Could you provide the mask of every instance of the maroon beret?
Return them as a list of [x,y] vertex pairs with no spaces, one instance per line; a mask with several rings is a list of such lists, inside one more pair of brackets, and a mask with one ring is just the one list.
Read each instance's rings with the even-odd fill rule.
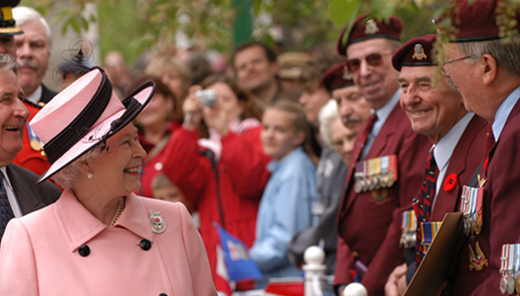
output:
[[17,34],[22,34],[23,32],[19,26],[18,26],[13,18],[12,12],[12,8],[19,4],[20,0],[2,0],[0,4],[1,9],[0,16],[0,36],[9,36]]
[[323,75],[321,79],[322,85],[331,92],[335,89],[346,87],[354,85],[354,82],[351,76],[346,67],[345,63],[341,63],[332,67],[326,71]]
[[424,36],[412,38],[399,48],[394,54],[392,58],[392,64],[396,70],[400,71],[402,66],[429,66],[438,65],[437,61],[434,61],[432,53],[433,46],[435,42],[436,38],[436,34],[429,34]]
[[402,22],[396,17],[392,15],[388,21],[380,21],[374,18],[369,18],[367,14],[360,16],[355,20],[345,45],[342,41],[349,25],[347,25],[341,32],[336,47],[339,54],[346,57],[346,49],[350,44],[374,38],[385,38],[400,41],[400,36],[402,29]]
[[[497,24],[497,15],[501,14],[497,12],[497,8],[502,5],[503,0],[476,0],[468,2],[468,0],[454,0],[452,9],[442,18],[451,17],[452,21],[452,27],[455,29],[454,32],[450,32],[450,42],[467,42],[482,41],[500,39],[499,27]],[[520,27],[520,13],[517,11],[514,19],[518,21],[510,28],[517,32]],[[441,33],[445,32],[442,28],[442,22],[440,26]]]

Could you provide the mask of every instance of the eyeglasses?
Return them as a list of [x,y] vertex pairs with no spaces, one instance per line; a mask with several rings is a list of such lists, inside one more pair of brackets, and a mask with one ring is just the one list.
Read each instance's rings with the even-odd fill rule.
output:
[[[383,55],[386,55],[391,53],[386,53],[382,54],[378,53],[373,53],[368,55],[364,58],[364,59],[368,65],[373,67],[380,66],[383,62],[383,58],[382,60]],[[360,69],[361,65],[361,59],[356,58],[354,59],[350,59],[346,61],[346,65],[349,72],[352,74],[356,73]]]
[[463,60],[474,56],[472,55],[467,55],[462,57],[450,60],[439,63],[443,72],[446,73],[447,73],[446,69],[445,69],[444,65],[458,61]]

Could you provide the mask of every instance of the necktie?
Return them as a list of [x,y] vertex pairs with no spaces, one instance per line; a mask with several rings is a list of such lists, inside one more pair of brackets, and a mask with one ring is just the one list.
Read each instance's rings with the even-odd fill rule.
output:
[[487,132],[485,156],[486,157],[484,163],[482,167],[481,174],[482,178],[484,178],[484,174],[486,169],[488,165],[490,154],[491,150],[495,143],[495,140],[492,128],[492,126],[491,125],[488,132]]
[[0,170],[0,241],[3,236],[6,226],[10,219],[14,217],[14,214],[11,208],[3,182],[4,176],[2,172]]
[[434,148],[429,153],[426,165],[424,177],[421,186],[421,192],[418,198],[418,205],[419,206],[415,207],[417,218],[418,224],[416,242],[416,267],[417,269],[421,261],[424,256],[424,247],[421,243],[422,239],[422,235],[420,229],[420,223],[422,222],[429,221],[431,212],[432,203],[435,196],[436,190],[436,183],[439,171],[433,154]]
[[363,155],[363,151],[367,141],[368,137],[372,130],[374,125],[377,120],[377,116],[376,113],[373,113],[369,118],[367,122],[367,127],[364,131],[363,129],[363,133],[361,137],[361,141],[362,145],[360,150],[356,158],[356,160],[359,160],[359,156],[362,155]]

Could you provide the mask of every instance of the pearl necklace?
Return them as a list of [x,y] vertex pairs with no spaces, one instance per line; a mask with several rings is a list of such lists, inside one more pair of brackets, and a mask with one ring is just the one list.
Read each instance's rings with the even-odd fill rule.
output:
[[125,207],[125,197],[121,197],[119,201],[118,207],[116,212],[114,216],[109,225],[111,227],[114,225],[122,213]]

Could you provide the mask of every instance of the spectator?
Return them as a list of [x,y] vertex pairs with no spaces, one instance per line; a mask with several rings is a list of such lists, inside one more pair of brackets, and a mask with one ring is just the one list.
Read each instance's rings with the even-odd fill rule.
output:
[[[153,56],[145,69],[145,74],[155,76],[160,78],[164,84],[168,86],[175,96],[177,101],[175,106],[183,106],[183,103],[188,94],[188,88],[192,85],[193,79],[190,69],[173,55],[165,53]],[[173,120],[182,123],[184,119],[183,118],[182,109],[178,108],[174,114]]]
[[277,63],[279,67],[278,72],[278,76],[280,80],[281,86],[285,89],[294,91],[300,93],[303,89],[300,79],[303,73],[303,65],[311,58],[306,53],[300,52],[286,52],[278,55],[277,59]]
[[[200,232],[207,250],[214,281],[218,291],[231,294],[233,287],[218,271],[218,249],[220,241],[214,222],[218,224],[244,243],[247,247],[251,247],[255,239],[256,220],[259,202],[269,175],[264,165],[271,159],[263,154],[260,141],[261,126],[258,119],[261,113],[250,101],[246,93],[240,90],[233,81],[217,73],[206,78],[201,85],[205,90],[216,91],[216,105],[211,108],[202,104],[199,95],[195,93],[187,97],[183,105],[186,120],[182,128],[175,132],[162,157],[162,173],[181,189],[190,207],[199,212],[200,221]],[[203,121],[209,128],[209,139],[199,138],[198,130]],[[252,288],[252,286],[242,282],[237,284],[237,290]]]
[[112,83],[115,90],[119,95],[126,95],[129,91],[128,87],[131,82],[131,78],[128,72],[126,64],[123,56],[121,52],[117,51],[110,51],[105,57],[103,65],[106,72],[109,78]]
[[147,106],[136,118],[135,122],[139,130],[138,137],[140,143],[147,153],[147,155],[143,161],[140,175],[141,187],[138,193],[142,196],[153,197],[152,186],[152,181],[162,168],[162,163],[159,161],[164,152],[165,147],[171,138],[172,133],[182,125],[173,119],[177,106],[177,101],[168,86],[163,83],[160,78],[154,76],[144,75],[135,80],[130,86],[131,92],[147,81],[154,81],[156,85],[156,89],[151,101]]
[[22,147],[23,128],[29,115],[27,108],[22,104],[23,92],[19,84],[16,76],[19,70],[14,57],[9,54],[0,54],[0,94],[4,98],[0,104],[0,110],[2,126],[9,126],[12,128],[4,128],[0,130],[1,138],[0,145],[3,149],[0,149],[0,213],[0,240],[2,239],[7,223],[11,218],[20,217],[33,211],[41,208],[55,201],[59,196],[61,192],[58,188],[49,182],[36,186],[35,183],[38,178],[34,173],[11,163]]
[[[41,83],[48,69],[51,44],[51,31],[47,22],[37,11],[32,8],[26,7],[17,7],[13,9],[13,16],[17,23],[24,32],[23,34],[15,36],[16,53],[17,60],[22,67],[22,69],[18,78],[25,95],[25,99],[24,103],[28,109],[30,114],[28,121],[32,120],[39,110],[55,96],[56,92],[52,91]],[[39,175],[43,174],[49,167],[45,153],[42,150],[42,144],[27,125],[23,141],[24,145],[13,162],[34,172]]]
[[281,98],[297,100],[298,94],[288,92],[283,89],[277,76],[278,68],[274,51],[264,44],[259,42],[248,42],[239,46],[235,51],[232,58],[232,64],[237,85],[251,94],[251,99],[254,104],[263,111],[271,103]]
[[308,127],[303,109],[298,103],[286,100],[279,100],[266,110],[262,118],[263,129],[261,135],[264,153],[274,158],[267,166],[271,174],[261,200],[256,229],[256,239],[250,251],[250,256],[256,263],[264,275],[264,279],[256,282],[259,289],[265,287],[269,279],[278,277],[301,276],[302,272],[290,263],[288,255],[288,246],[291,239],[296,233],[311,225],[312,214],[311,210],[316,191],[316,168],[309,155],[310,150],[305,151],[303,147],[311,136]]

